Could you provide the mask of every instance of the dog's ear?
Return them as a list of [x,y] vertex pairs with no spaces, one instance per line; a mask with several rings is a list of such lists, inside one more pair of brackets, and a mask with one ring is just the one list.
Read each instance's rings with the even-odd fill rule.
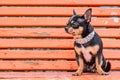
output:
[[73,14],[76,15],[78,14],[76,12],[74,8],[73,10]]
[[86,11],[83,16],[84,16],[84,17],[87,21],[88,22],[92,21],[91,20],[92,14],[92,9],[90,8],[87,10]]

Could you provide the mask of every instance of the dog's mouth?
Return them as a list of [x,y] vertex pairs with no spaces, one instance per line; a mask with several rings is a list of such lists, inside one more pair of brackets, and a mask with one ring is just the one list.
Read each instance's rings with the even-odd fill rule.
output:
[[69,28],[67,29],[69,30],[66,30],[67,33],[72,35],[74,39],[81,38],[82,30],[84,29],[81,28],[75,29],[71,27]]
[[81,34],[79,33],[73,32],[71,33],[70,33],[73,37],[75,39],[81,38]]
[[77,39],[81,38],[81,35],[73,35],[74,40],[75,39]]
[[83,31],[83,27],[81,26],[80,26],[77,28],[75,28],[71,26],[67,26],[65,29],[65,30],[67,33],[72,35],[74,39],[81,38],[81,35]]
[[74,36],[77,34],[74,32],[70,33]]

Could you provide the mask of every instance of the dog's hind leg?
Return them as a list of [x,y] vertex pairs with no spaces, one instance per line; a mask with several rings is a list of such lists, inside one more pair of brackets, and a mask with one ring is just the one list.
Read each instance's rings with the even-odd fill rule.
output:
[[104,63],[102,58],[104,57],[101,55],[97,55],[95,61],[96,63],[96,67],[98,74],[103,75],[107,75],[107,74],[102,67],[103,62]]

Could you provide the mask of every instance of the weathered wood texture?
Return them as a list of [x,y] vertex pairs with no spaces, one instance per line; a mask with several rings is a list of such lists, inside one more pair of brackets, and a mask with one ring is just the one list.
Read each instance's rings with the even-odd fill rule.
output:
[[[110,79],[112,80],[116,80],[120,79],[120,44],[120,6],[120,0],[103,0],[105,1],[97,0],[90,0],[92,1],[86,0],[1,0],[0,3],[0,80],[4,79],[7,80],[16,80],[20,79],[25,80],[47,80],[51,79],[60,80],[80,80],[78,79],[86,80],[90,79],[97,80],[106,80]],[[72,16],[72,12],[74,8],[78,14],[81,15],[85,12],[85,10],[89,8],[90,6],[93,10],[92,16],[92,21],[91,23],[94,27],[96,32],[99,34],[103,41],[104,47],[103,53],[106,59],[109,60],[112,64],[112,72],[110,72],[110,75],[106,76],[100,76],[96,74],[88,73],[86,73],[79,77],[74,77],[70,75],[78,68],[76,67],[78,67],[75,60],[75,55],[73,49],[73,37],[65,32],[64,29],[70,16]]]

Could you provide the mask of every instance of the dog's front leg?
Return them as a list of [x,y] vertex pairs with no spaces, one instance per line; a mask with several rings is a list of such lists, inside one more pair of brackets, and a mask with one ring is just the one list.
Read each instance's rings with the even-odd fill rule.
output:
[[82,74],[84,67],[84,62],[82,56],[78,55],[80,56],[76,58],[79,60],[77,60],[78,64],[78,70],[72,75],[74,76],[78,76]]

